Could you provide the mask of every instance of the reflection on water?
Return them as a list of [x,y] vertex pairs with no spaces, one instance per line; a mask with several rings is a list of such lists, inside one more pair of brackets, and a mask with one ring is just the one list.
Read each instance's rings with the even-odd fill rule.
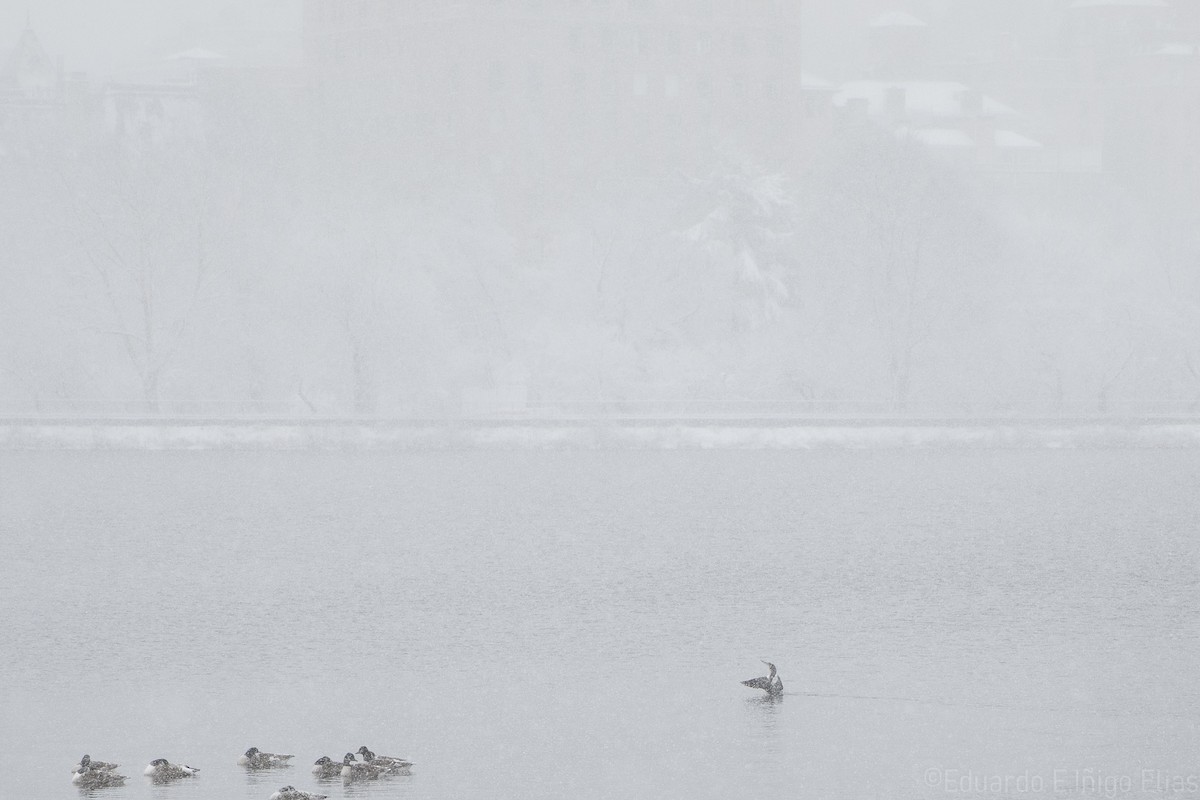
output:
[[[4,453],[0,525],[0,642],[0,796],[44,800],[71,794],[69,753],[99,752],[134,775],[158,755],[201,768],[199,776],[163,786],[135,777],[124,788],[80,794],[166,800],[265,798],[286,784],[338,798],[655,798],[942,796],[923,776],[1101,769],[1108,774],[1188,774],[1196,748],[1200,692],[1192,679],[1200,638],[1194,487],[1200,456],[1192,451],[1012,453],[495,453],[346,454],[180,453]],[[323,753],[336,757],[365,742],[416,761],[412,775],[357,782],[316,779],[310,765]],[[762,652],[786,675],[787,695],[773,702],[740,685]],[[253,740],[296,755],[294,768],[259,773],[236,765]],[[29,753],[63,762],[62,769],[23,770]]]
[[311,777],[289,764],[283,767],[275,767],[267,769],[248,769],[244,767],[238,767],[243,773],[244,783],[248,790],[245,796],[257,796],[266,797],[283,786],[304,783]]
[[78,787],[77,791],[80,797],[89,798],[103,798],[117,795],[119,793],[123,792],[125,786],[115,786],[111,787],[102,787],[94,788]]
[[779,716],[783,701],[782,697],[763,696],[750,699],[746,701],[752,713],[759,723],[754,734],[764,752],[771,755],[776,755],[782,752],[783,748],[780,738],[779,725],[780,721]]
[[341,782],[343,796],[377,796],[382,793],[386,793],[390,796],[400,795],[401,787],[405,786],[407,781],[411,780],[411,776],[397,775],[391,775],[368,779],[345,780]]

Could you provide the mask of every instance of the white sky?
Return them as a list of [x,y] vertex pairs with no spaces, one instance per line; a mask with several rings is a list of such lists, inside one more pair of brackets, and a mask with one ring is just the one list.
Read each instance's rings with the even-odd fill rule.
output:
[[[264,46],[263,61],[277,61],[290,44],[292,57],[297,56],[303,0],[0,0],[0,58],[7,53],[25,25],[27,16],[51,58],[63,57],[66,70],[83,70],[101,79],[128,67],[197,46],[235,56],[252,55],[259,42],[270,38],[274,44]],[[810,69],[820,70],[837,63],[842,52],[865,38],[865,22],[881,9],[893,7],[898,0],[791,0],[804,3],[806,61]],[[999,0],[900,0],[900,5],[919,13],[961,2],[995,3]],[[245,33],[249,31],[260,33],[257,38]],[[1024,4],[1044,0],[1018,0]]]
[[276,38],[287,38],[287,32],[300,29],[300,0],[99,0],[0,0],[0,54],[7,54],[28,20],[52,59],[63,56],[66,70],[84,70],[101,76],[146,58],[160,58],[173,52],[198,46],[217,47],[229,44],[212,39],[228,39],[228,30],[278,31]]

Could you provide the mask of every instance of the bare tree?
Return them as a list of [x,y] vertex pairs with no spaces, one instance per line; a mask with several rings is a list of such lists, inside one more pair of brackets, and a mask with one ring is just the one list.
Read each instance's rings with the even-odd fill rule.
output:
[[871,350],[879,354],[891,405],[899,411],[908,407],[924,350],[935,341],[952,338],[957,327],[970,323],[970,309],[986,301],[986,291],[996,259],[996,236],[964,176],[934,161],[916,145],[893,140],[885,134],[864,130],[851,131],[842,150],[810,176],[806,205],[811,258],[820,259],[822,270],[842,287],[831,300],[846,310],[845,316],[871,331]]
[[73,175],[64,176],[71,202],[71,233],[91,281],[85,284],[82,326],[96,334],[116,340],[138,378],[141,398],[149,412],[159,412],[164,378],[187,340],[212,272],[209,243],[215,235],[211,188],[205,166],[179,153],[151,154],[117,154],[94,160]]

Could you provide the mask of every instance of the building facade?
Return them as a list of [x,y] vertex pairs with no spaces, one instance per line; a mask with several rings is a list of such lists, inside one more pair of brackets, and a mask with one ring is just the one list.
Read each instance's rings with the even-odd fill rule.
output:
[[62,58],[52,58],[43,47],[33,28],[26,26],[6,54],[0,55],[0,157],[23,158],[34,157],[39,154],[60,154],[72,146],[71,133],[80,129],[88,112],[86,79],[81,74],[64,72]]

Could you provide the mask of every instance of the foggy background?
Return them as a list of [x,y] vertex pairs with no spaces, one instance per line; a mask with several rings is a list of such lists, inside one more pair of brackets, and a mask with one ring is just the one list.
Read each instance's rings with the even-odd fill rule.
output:
[[708,409],[780,408],[827,413],[1118,414],[1195,411],[1200,387],[1200,4],[1159,0],[592,0],[461,2],[351,0],[0,2],[0,411],[19,414],[189,413],[399,417],[653,408]]
[[[129,799],[263,798],[285,783],[364,800],[811,797],[1155,798],[1195,791],[1200,709],[1200,540],[1195,536],[1200,402],[1200,5],[1192,0],[50,0],[0,0],[0,564],[0,797],[61,799],[79,754],[121,764]],[[414,774],[339,786],[311,777],[312,760],[366,746],[414,761]],[[294,768],[261,774],[235,766],[248,746],[296,755]],[[158,756],[203,770],[169,788],[144,780],[142,766]],[[775,663],[788,696],[766,700],[740,682],[762,674]],[[1038,776],[1047,788],[1001,792],[965,776]]]

